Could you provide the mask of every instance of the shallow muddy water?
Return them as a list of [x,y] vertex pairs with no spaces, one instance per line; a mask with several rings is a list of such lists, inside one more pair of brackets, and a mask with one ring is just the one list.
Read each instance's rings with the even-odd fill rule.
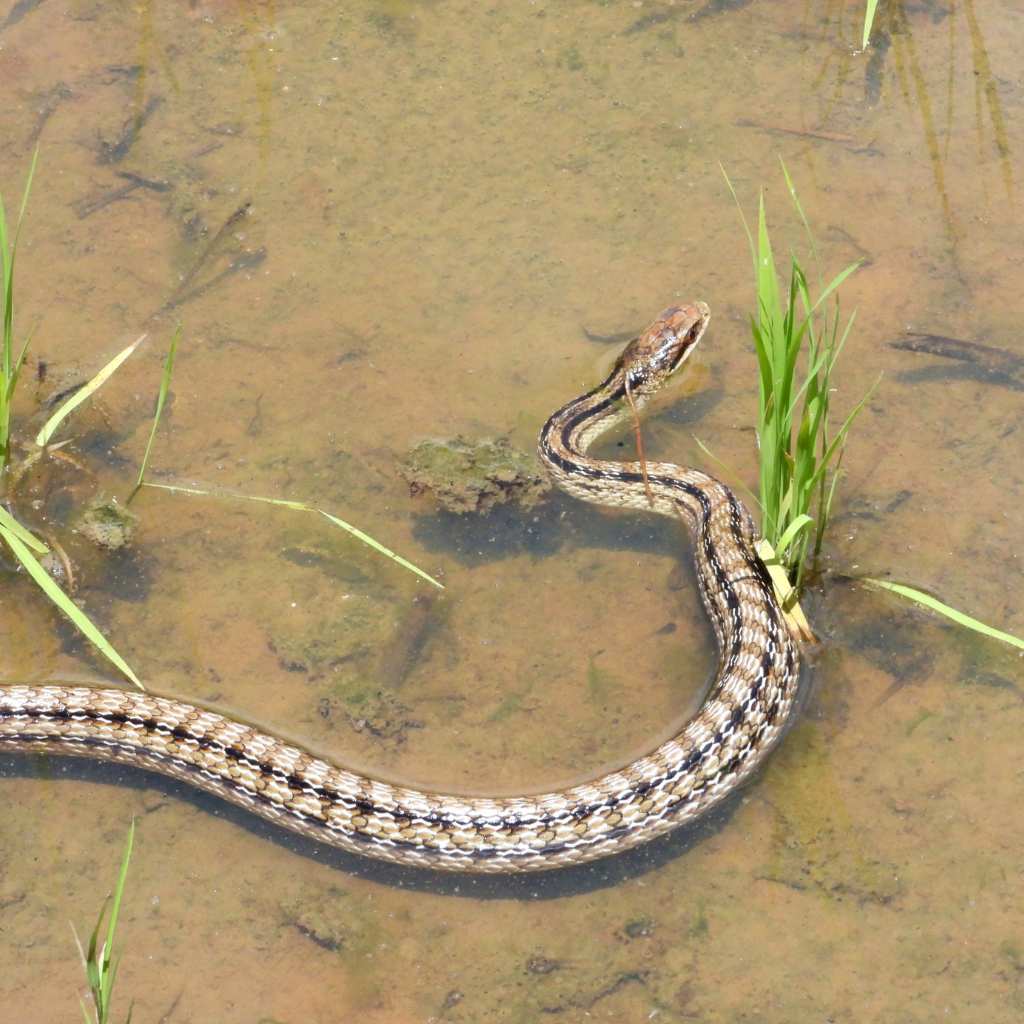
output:
[[[35,329],[15,430],[31,439],[44,396],[92,372],[145,329],[151,336],[68,428],[70,460],[41,466],[19,495],[26,517],[43,514],[81,564],[78,598],[152,690],[225,708],[370,772],[435,787],[504,793],[578,780],[650,747],[695,709],[714,660],[713,638],[696,595],[686,539],[670,524],[592,509],[551,493],[529,512],[500,507],[482,519],[439,513],[427,495],[411,497],[399,463],[424,438],[503,438],[528,451],[549,412],[599,378],[616,346],[589,339],[637,329],[670,302],[703,298],[715,318],[683,386],[644,423],[649,456],[708,467],[697,436],[724,461],[732,485],[753,485],[757,371],[749,337],[751,260],[721,163],[751,216],[763,185],[779,253],[803,240],[777,165],[783,156],[818,235],[824,272],[866,261],[844,288],[844,308],[859,311],[837,378],[844,412],[882,375],[847,449],[824,579],[805,601],[822,642],[808,654],[804,711],[757,781],[699,827],[620,859],[516,883],[439,878],[334,854],[178,786],[124,769],[10,756],[0,760],[0,978],[5,1001],[27,1021],[74,1020],[83,979],[68,921],[87,934],[113,878],[130,818],[138,831],[122,916],[118,1021],[134,999],[136,1022],[272,1024],[583,1021],[846,1022],[1018,1021],[1024,1011],[1022,664],[1016,653],[851,583],[849,576],[891,574],[1020,635],[1024,271],[1019,190],[1024,136],[1023,21],[1013,4],[938,0],[882,4],[873,49],[859,53],[861,3],[446,2],[117,4],[28,2],[0,12],[0,191],[12,211],[36,143],[40,156],[18,259],[18,327]],[[151,480],[311,502],[358,525],[445,582],[443,594],[309,515],[228,499],[142,491],[133,546],[100,560],[66,526],[77,503],[130,491],[145,446],[164,353],[177,320],[185,325],[168,408],[154,449]],[[112,682],[115,678],[5,558],[0,589],[0,680]]]

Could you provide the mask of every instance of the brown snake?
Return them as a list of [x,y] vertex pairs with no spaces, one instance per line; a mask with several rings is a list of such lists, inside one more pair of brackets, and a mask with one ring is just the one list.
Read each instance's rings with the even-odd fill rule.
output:
[[552,414],[541,432],[538,452],[555,481],[569,493],[591,502],[660,513],[683,521],[693,536],[698,582],[720,646],[717,670],[701,708],[678,733],[650,753],[615,771],[571,788],[531,795],[491,798],[438,794],[395,785],[345,770],[265,731],[181,701],[123,690],[48,685],[0,687],[0,751],[28,751],[117,761],[168,775],[218,795],[280,825],[335,847],[401,864],[463,872],[515,873],[556,868],[613,854],[649,840],[705,813],[750,776],[779,738],[795,703],[799,656],[764,567],[754,550],[754,525],[745,508],[726,486],[701,472],[664,463],[600,461],[585,454],[597,437],[638,410],[682,363],[703,335],[710,315],[706,305],[669,308],[623,351],[606,381]]

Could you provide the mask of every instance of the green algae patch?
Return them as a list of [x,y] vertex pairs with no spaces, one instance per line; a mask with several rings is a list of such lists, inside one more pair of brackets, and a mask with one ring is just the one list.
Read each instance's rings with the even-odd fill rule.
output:
[[510,503],[530,510],[551,487],[534,457],[513,447],[507,439],[484,440],[472,443],[457,437],[450,440],[430,440],[422,442],[411,449],[400,466],[400,472],[407,481],[414,496],[423,493],[431,494],[443,510],[459,514],[486,514],[498,505]]
[[130,545],[138,520],[137,516],[115,502],[104,499],[99,499],[88,505],[76,523],[77,532],[98,547],[107,551],[117,551]]
[[310,888],[281,903],[280,910],[284,924],[293,928],[321,948],[331,952],[365,955],[372,951],[379,940],[379,929],[362,911],[359,903],[351,899],[345,890],[337,886],[329,886],[322,892]]
[[314,679],[348,665],[358,673],[389,641],[398,625],[396,608],[393,603],[367,594],[346,594],[329,615],[296,625],[277,623],[271,628],[269,644],[287,671],[303,673]]
[[833,900],[851,899],[859,903],[889,904],[901,894],[897,866],[876,857],[859,833],[856,809],[847,807],[832,767],[830,749],[820,734],[812,725],[802,724],[792,730],[787,748],[780,752],[780,769],[772,773],[772,805],[776,812],[773,848],[758,876],[797,891],[814,890]]

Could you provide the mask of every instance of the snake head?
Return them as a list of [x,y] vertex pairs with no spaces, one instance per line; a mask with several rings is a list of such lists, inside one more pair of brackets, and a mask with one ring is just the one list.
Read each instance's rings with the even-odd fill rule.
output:
[[652,395],[680,367],[699,342],[710,320],[710,310],[706,304],[698,301],[692,304],[670,307],[662,312],[656,320],[636,338],[628,344],[619,358],[618,367],[624,374],[627,389],[631,395],[643,398]]

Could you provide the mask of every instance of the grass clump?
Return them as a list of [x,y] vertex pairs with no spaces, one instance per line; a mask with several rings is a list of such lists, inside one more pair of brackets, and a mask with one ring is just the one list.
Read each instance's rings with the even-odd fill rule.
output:
[[[865,395],[836,430],[831,423],[832,374],[856,316],[842,320],[837,289],[859,267],[859,261],[847,265],[812,297],[806,272],[795,254],[790,257],[788,287],[781,289],[762,196],[759,203],[756,240],[741,212],[756,275],[757,313],[750,318],[759,371],[759,411],[757,433],[759,447],[762,532],[786,578],[798,594],[820,551],[839,477],[839,466],[850,426],[871,393]],[[813,236],[788,173],[783,165],[787,187],[814,251]]]
[[[134,819],[130,826],[116,884],[112,893],[104,901],[89,941],[88,948],[84,949],[72,925],[72,928],[89,988],[91,1007],[81,997],[79,1002],[85,1024],[109,1024],[111,1017],[112,994],[120,959],[114,955],[114,944],[124,889],[134,841],[135,827]],[[101,946],[98,940],[107,916],[108,905],[110,910],[109,918],[106,922],[106,936]],[[132,1008],[130,1007],[124,1024],[130,1024],[132,1017]]]
[[[12,406],[20,374],[25,362],[30,337],[16,347],[14,329],[15,270],[18,242],[36,168],[37,150],[28,171],[16,222],[12,231],[0,196],[0,537],[24,570],[80,632],[138,688],[144,688],[135,673],[85,614],[45,569],[39,557],[49,555],[49,548],[16,518],[13,497],[18,482],[37,463],[68,442],[53,443],[54,436],[80,404],[88,400],[147,339],[145,332],[115,355],[87,382],[75,390],[50,416],[35,437],[35,447],[14,466],[11,462],[12,434]],[[139,474],[128,497],[129,504],[144,483],[154,440],[169,391],[175,357],[182,332],[180,323],[174,331],[164,364],[154,417]],[[324,511],[320,514],[383,554],[440,587],[440,583],[357,528]],[[299,508],[297,503],[275,502]],[[304,511],[321,511],[303,506]]]
[[[11,472],[11,410],[30,341],[29,335],[16,352],[14,325],[14,285],[18,243],[38,158],[36,149],[27,175],[17,219],[12,233],[8,224],[4,204],[0,196],[0,484],[6,485],[5,476]],[[130,668],[88,618],[44,569],[37,557],[48,553],[48,547],[19,522],[7,508],[0,506],[0,536],[17,560],[55,606],[72,621],[77,628],[141,690],[142,685]],[[112,366],[100,380],[100,375],[54,414],[37,441],[40,450],[27,458],[15,475],[23,474],[43,452],[51,434],[71,409],[97,388],[117,366]]]
[[[840,475],[839,467],[851,425],[872,394],[877,383],[857,402],[836,430],[831,423],[831,396],[834,391],[833,374],[840,354],[855,321],[855,313],[842,320],[837,291],[861,263],[850,263],[812,296],[806,273],[797,256],[791,254],[788,287],[781,290],[761,193],[756,238],[740,210],[751,253],[756,285],[757,312],[750,318],[759,371],[759,411],[757,431],[760,466],[760,501],[763,537],[756,549],[767,567],[795,635],[808,642],[815,638],[797,602],[801,590],[820,553]],[[894,593],[978,633],[1024,649],[1024,640],[986,624],[911,586],[864,576],[863,583]],[[791,199],[803,226],[816,263],[817,253],[813,233],[784,163],[781,167]],[[727,184],[739,207],[735,191],[726,174]]]

